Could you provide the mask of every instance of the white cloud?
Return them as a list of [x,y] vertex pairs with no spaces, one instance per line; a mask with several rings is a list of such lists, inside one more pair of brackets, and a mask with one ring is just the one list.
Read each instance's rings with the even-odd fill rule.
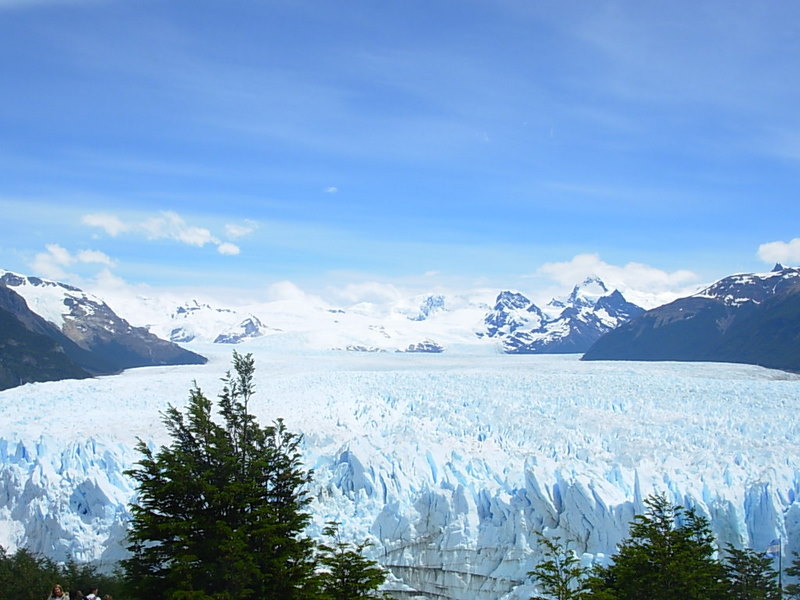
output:
[[339,191],[337,187],[335,186],[328,186],[324,191],[329,194],[334,194],[338,192]]
[[104,229],[108,234],[114,237],[130,229],[130,226],[126,224],[116,216],[102,213],[95,214],[90,214],[86,215],[82,218],[82,222],[87,225]]
[[253,232],[257,227],[257,223],[251,220],[247,220],[244,225],[232,224],[227,224],[225,227],[226,235],[230,238],[236,239],[247,235]]
[[92,250],[82,250],[74,254],[58,244],[46,244],[44,252],[37,253],[30,264],[36,274],[52,279],[64,280],[72,276],[64,270],[76,263],[90,263],[101,264],[109,266],[113,265],[112,259],[103,252]]
[[654,306],[695,291],[695,285],[699,278],[696,274],[688,270],[680,270],[669,272],[642,263],[630,262],[621,266],[607,263],[596,254],[580,254],[565,262],[546,263],[537,270],[537,274],[549,278],[568,289],[592,274],[600,277],[609,289],[617,289],[625,295],[627,299],[646,307]]
[[390,304],[403,298],[403,294],[398,288],[391,284],[376,282],[361,282],[359,283],[350,283],[341,288],[332,288],[328,290],[329,294],[340,302],[348,304],[355,304],[365,302],[376,304]]
[[225,242],[218,245],[217,249],[220,254],[227,255],[237,255],[240,253],[240,249],[237,245],[227,242]]
[[69,252],[69,251],[57,244],[48,244],[46,247],[47,253],[54,263],[63,266],[67,266],[73,263],[74,259]]
[[208,243],[216,242],[209,229],[188,225],[177,213],[170,211],[163,211],[159,216],[149,218],[141,224],[141,228],[150,240],[163,239],[170,239],[191,245],[201,247]]
[[[188,224],[181,216],[172,211],[163,211],[157,216],[151,217],[139,223],[125,223],[115,215],[105,214],[90,214],[83,217],[82,222],[87,225],[105,230],[109,235],[114,236],[124,232],[128,232],[142,235],[149,240],[168,239],[196,247],[202,247],[208,244],[216,245],[219,253],[226,255],[235,255],[240,253],[238,246],[230,243],[224,243],[212,233],[209,229]],[[226,230],[229,235],[237,236],[244,235],[253,230],[254,224],[249,221],[247,226],[227,225]]]
[[71,255],[63,248],[55,244],[48,244],[45,252],[37,253],[31,263],[31,268],[36,275],[51,279],[62,280],[67,278],[67,273],[63,268],[71,263]]
[[91,250],[82,250],[77,253],[76,258],[79,262],[88,263],[93,263],[102,264],[108,266],[113,266],[114,262],[109,256],[102,252]]
[[762,261],[769,263],[781,263],[796,264],[800,263],[800,238],[795,238],[788,242],[776,241],[763,244],[759,246],[757,254]]

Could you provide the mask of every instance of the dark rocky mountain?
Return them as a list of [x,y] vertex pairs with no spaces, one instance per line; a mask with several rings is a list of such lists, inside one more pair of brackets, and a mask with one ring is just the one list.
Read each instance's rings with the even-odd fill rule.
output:
[[134,327],[114,313],[103,301],[72,286],[55,282],[0,271],[0,306],[12,316],[21,327],[34,334],[44,336],[52,340],[55,344],[74,365],[92,375],[111,374],[132,367],[178,364],[204,364],[206,358],[159,338],[143,328]]
[[32,382],[91,377],[89,373],[70,358],[65,350],[64,345],[71,345],[70,341],[54,328],[48,336],[48,323],[27,309],[27,305],[20,296],[7,288],[0,286],[0,390]]
[[738,362],[788,370],[800,370],[800,269],[777,266],[769,274],[739,274],[724,278],[698,293],[646,312],[602,337],[585,353],[583,360],[650,360]]
[[506,291],[499,295],[493,311],[488,314],[484,320],[487,336],[500,338],[504,352],[512,354],[563,353],[583,353],[601,336],[634,316],[643,313],[644,309],[628,302],[618,290],[610,292],[598,277],[590,277],[574,287],[569,297],[563,300],[554,299],[547,304],[546,310],[542,310],[522,294]]

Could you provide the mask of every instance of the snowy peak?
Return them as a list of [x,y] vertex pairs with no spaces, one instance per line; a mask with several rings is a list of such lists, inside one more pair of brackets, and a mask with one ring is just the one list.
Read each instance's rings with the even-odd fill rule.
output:
[[737,274],[724,278],[698,293],[650,310],[599,339],[585,354],[585,360],[658,360],[736,362],[755,364],[772,368],[799,370],[797,330],[800,322],[800,269],[782,267],[767,273]]
[[413,321],[423,321],[427,319],[434,313],[446,310],[445,305],[445,297],[441,295],[430,295],[425,298],[421,304],[417,315],[411,316],[408,318]]
[[520,293],[509,291],[501,291],[497,297],[494,309],[496,311],[504,310],[523,309],[527,308],[531,304],[531,300],[522,294]]
[[236,344],[248,339],[256,338],[265,335],[268,329],[256,316],[250,315],[235,327],[228,331],[219,335],[214,341],[214,343]]
[[776,264],[772,271],[765,273],[750,273],[736,274],[722,279],[697,293],[693,297],[714,299],[721,302],[725,305],[735,307],[750,303],[755,304],[760,304],[770,297],[791,287],[800,281],[800,269]]
[[532,301],[522,294],[509,291],[502,291],[497,297],[494,309],[484,317],[487,337],[494,337],[508,335],[520,329],[535,329],[541,326],[545,318],[542,312]]
[[[203,357],[157,337],[143,328],[135,327],[119,316],[102,300],[75,287],[34,277],[28,277],[6,271],[0,271],[0,285],[15,292],[22,298],[30,311],[53,326],[52,330],[36,326],[40,331],[60,345],[75,364],[93,374],[109,374],[133,367],[176,364],[201,364],[206,361]],[[17,311],[18,320],[22,313]]]
[[487,315],[485,320],[487,336],[501,338],[504,353],[576,353],[585,351],[602,335],[638,314],[643,313],[643,309],[627,301],[617,289],[609,294],[608,287],[597,277],[592,275],[576,286],[565,300],[553,299],[546,305],[547,313],[542,311],[523,295],[510,292],[501,293],[493,311]]
[[605,295],[609,293],[607,288],[600,278],[596,276],[586,277],[584,281],[574,287],[568,299],[567,304],[577,307],[594,307],[598,300]]

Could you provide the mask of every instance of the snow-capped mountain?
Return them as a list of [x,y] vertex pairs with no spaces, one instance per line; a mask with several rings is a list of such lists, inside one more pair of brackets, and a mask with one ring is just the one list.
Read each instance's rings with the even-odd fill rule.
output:
[[499,295],[493,311],[488,314],[484,320],[487,337],[500,338],[504,352],[513,354],[560,353],[580,353],[589,348],[599,337],[635,316],[642,313],[643,309],[629,302],[616,290],[610,292],[598,277],[590,277],[574,287],[568,298],[551,300],[543,310],[522,294],[506,291]]
[[725,278],[693,295],[650,310],[601,338],[586,353],[585,360],[663,360],[740,362],[800,371],[800,269],[777,265],[770,273],[737,274]]
[[[14,314],[16,319],[28,329],[52,338],[75,365],[93,374],[107,374],[134,367],[170,364],[196,364],[206,361],[203,357],[157,337],[143,328],[134,327],[118,315],[101,299],[72,286],[35,277],[28,277],[6,271],[0,271],[0,286],[22,300],[6,302],[4,308]],[[30,313],[36,315],[46,326],[31,317]],[[6,292],[6,298],[12,297]]]
[[210,340],[216,343],[233,344],[279,331],[265,325],[256,315],[243,313],[234,309],[213,307],[207,303],[191,300],[176,308],[165,322],[150,326],[151,331],[155,331],[174,342],[187,343],[195,340],[206,341]]
[[[290,430],[303,434],[304,467],[314,470],[311,535],[317,535],[329,520],[340,520],[346,540],[371,540],[373,556],[389,570],[396,597],[465,600],[528,600],[535,592],[527,573],[541,556],[537,533],[569,539],[584,562],[603,561],[626,535],[629,523],[648,495],[657,491],[709,518],[717,544],[763,549],[777,536],[785,540],[785,554],[800,550],[800,450],[796,443],[800,376],[747,365],[583,362],[572,356],[489,356],[374,353],[287,353],[269,348],[270,335],[247,342],[256,357],[256,393],[250,406],[262,424],[282,416]],[[133,449],[137,436],[154,446],[168,441],[158,415],[170,402],[179,407],[195,381],[212,398],[220,391],[219,377],[230,365],[230,347],[207,344],[210,364],[130,370],[115,377],[25,385],[0,394],[0,545],[13,552],[20,545],[60,560],[118,560],[134,486],[122,472],[140,458]]]
[[713,299],[727,306],[738,307],[749,303],[754,304],[760,304],[772,297],[779,294],[800,283],[800,268],[786,267],[778,263],[769,273],[759,273],[735,274],[718,281],[697,293],[692,297]]
[[397,300],[393,305],[384,306],[362,303],[344,307],[332,305],[316,299],[275,301],[224,308],[194,299],[172,309],[159,320],[151,320],[148,324],[150,331],[180,343],[249,343],[261,337],[274,345],[297,350],[333,350],[403,352],[442,352],[444,348],[463,345],[484,346],[491,352],[492,346],[475,339],[474,333],[486,310],[485,302],[468,298],[435,294],[426,294]]
[[31,311],[27,306],[23,298],[7,287],[0,285],[0,390],[35,381],[52,381],[70,378],[84,378],[91,375],[76,363],[77,355],[88,354],[63,335],[60,330]]
[[463,296],[439,294],[423,294],[381,305],[364,302],[348,306],[332,306],[318,299],[286,300],[224,308],[194,299],[170,310],[169,314],[148,323],[150,331],[176,342],[242,343],[261,337],[269,337],[273,343],[316,350],[334,349],[375,352],[403,352],[413,349],[436,348],[435,352],[466,346],[482,352],[525,353],[582,353],[601,335],[643,310],[624,299],[620,292],[608,290],[600,279],[592,277],[577,285],[567,297],[553,300],[541,309],[521,292],[501,291],[491,305],[486,301],[492,296]]

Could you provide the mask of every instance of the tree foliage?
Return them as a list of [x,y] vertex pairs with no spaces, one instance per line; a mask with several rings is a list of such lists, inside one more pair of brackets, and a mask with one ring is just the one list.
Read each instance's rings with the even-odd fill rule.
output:
[[540,544],[543,548],[543,559],[527,574],[534,578],[544,595],[535,595],[530,600],[580,600],[586,597],[585,579],[589,569],[582,566],[577,556],[563,545],[559,537],[549,538],[539,535]]
[[655,495],[645,501],[647,508],[645,514],[636,516],[631,526],[629,538],[621,544],[610,566],[598,568],[588,582],[593,598],[621,600],[718,600],[726,596],[724,568],[715,557],[716,550],[707,519],[697,515],[695,511],[670,504],[664,495]]
[[772,559],[751,549],[739,549],[729,546],[727,550],[728,556],[725,562],[725,567],[727,578],[729,600],[781,600],[781,591],[777,582],[778,574],[772,567]]
[[220,424],[214,419],[212,403],[197,386],[192,388],[185,413],[170,405],[162,417],[172,442],[154,451],[140,440],[136,447],[142,458],[127,473],[138,483],[138,498],[133,505],[129,537],[130,558],[123,563],[134,593],[142,598],[167,598],[173,600],[241,600],[271,598],[298,600],[318,597],[318,579],[315,574],[314,542],[303,533],[309,520],[307,487],[312,475],[304,471],[299,450],[301,438],[287,431],[281,419],[266,427],[259,426],[248,407],[254,391],[254,361],[251,355],[233,354],[234,373],[227,372],[219,399]]
[[[794,553],[794,557],[790,566],[785,569],[785,574],[800,581],[800,554]],[[800,600],[800,584],[797,581],[790,583],[785,587],[786,597],[791,599]]]
[[9,555],[0,545],[0,598],[7,598],[17,600],[41,600],[48,596],[54,584],[59,584],[73,599],[77,590],[87,590],[90,585],[96,585],[103,591],[112,594],[123,593],[124,587],[121,577],[100,574],[95,566],[70,560],[63,564],[59,564],[50,559],[21,548]]
[[339,533],[339,523],[329,522],[323,533],[330,540],[319,545],[319,561],[323,569],[321,577],[324,596],[325,600],[363,600],[385,598],[377,591],[386,579],[386,575],[376,562],[365,557],[364,550],[369,544],[365,542],[355,544],[343,541]]

